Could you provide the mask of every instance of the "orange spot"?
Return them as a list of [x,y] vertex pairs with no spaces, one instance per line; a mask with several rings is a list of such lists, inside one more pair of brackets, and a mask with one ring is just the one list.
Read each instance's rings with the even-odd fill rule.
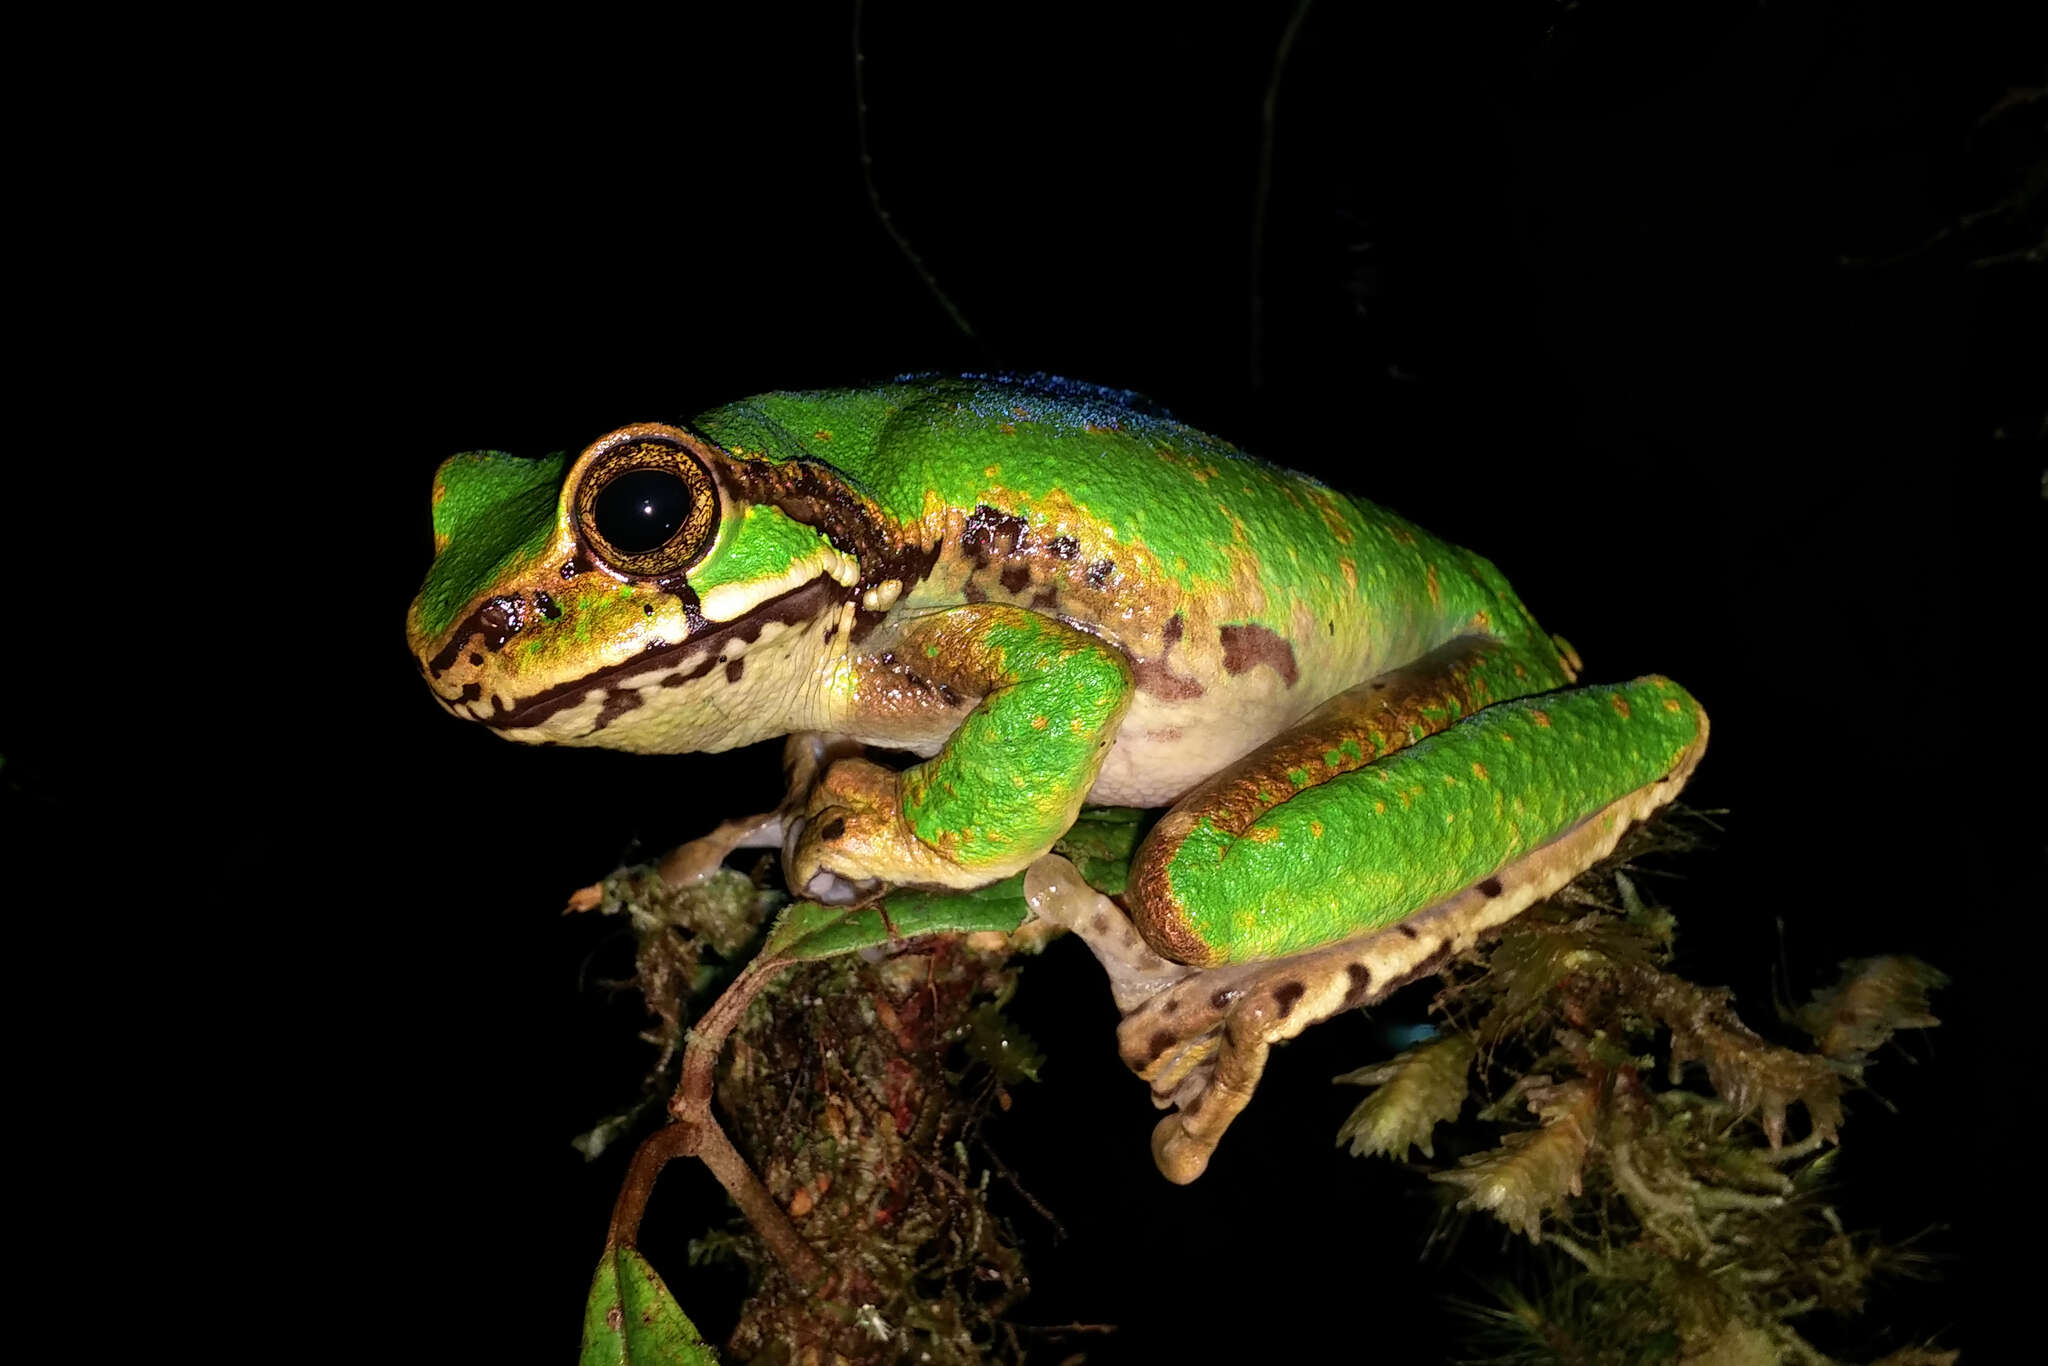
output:
[[1346,524],[1336,503],[1326,491],[1312,488],[1307,495],[1322,517],[1333,540],[1340,545],[1349,545],[1353,538],[1350,528]]
[[1040,714],[1034,717],[1031,723],[1034,729],[1042,730],[1047,728],[1049,724],[1049,718],[1045,715]]
[[1541,710],[1531,711],[1531,718],[1535,725],[1544,728],[1550,728],[1551,723],[1547,713]]
[[1675,699],[1666,698],[1663,703],[1663,708],[1669,712],[1676,713],[1681,710],[1681,704]]
[[1483,630],[1488,629],[1490,625],[1490,615],[1483,609],[1474,613],[1472,623],[1475,628]]
[[1324,832],[1324,827],[1321,822],[1312,820],[1310,828],[1312,836],[1316,838],[1321,838]]
[[1245,832],[1245,838],[1258,843],[1264,843],[1271,842],[1278,838],[1279,832],[1274,827],[1253,827]]
[[1014,423],[1006,422],[998,425],[997,431],[1004,435],[1016,435],[1016,427]]
[[1384,814],[1386,810],[1386,804],[1384,800],[1376,800],[1374,804],[1375,810],[1377,814]]
[[1404,528],[1395,528],[1391,534],[1395,542],[1404,546],[1409,546],[1415,544],[1415,539],[1412,533]]
[[1510,743],[1514,743],[1514,737],[1511,732],[1503,731],[1500,734],[1504,742]]
[[1631,711],[1627,700],[1619,693],[1612,694],[1611,700],[1616,711],[1625,719],[1630,717]]
[[1488,780],[1489,775],[1483,764],[1476,761],[1471,765],[1474,776],[1482,781]]
[[829,442],[832,438],[832,433],[828,430],[821,430],[814,431],[814,440],[821,442]]
[[1455,786],[1457,781],[1453,775],[1447,774],[1442,776],[1442,782],[1447,786]]
[[1432,606],[1440,605],[1441,592],[1436,567],[1432,563],[1426,567],[1426,588]]

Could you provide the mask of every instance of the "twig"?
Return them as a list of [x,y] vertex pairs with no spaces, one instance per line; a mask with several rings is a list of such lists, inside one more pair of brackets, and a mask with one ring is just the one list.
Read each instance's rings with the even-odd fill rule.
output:
[[873,174],[873,162],[870,149],[864,70],[865,56],[862,46],[862,32],[865,6],[862,0],[855,0],[853,11],[853,53],[859,159],[865,188],[874,214],[903,256],[915,271],[956,328],[969,339],[977,339],[974,330],[943,289],[882,204]]
[[827,1280],[826,1268],[726,1136],[711,1112],[717,1062],[726,1040],[760,990],[794,960],[780,957],[748,965],[688,1032],[679,1085],[668,1106],[675,1122],[649,1139],[637,1154],[613,1218],[613,1239],[623,1236],[630,1247],[656,1173],[674,1156],[693,1154],[705,1163],[791,1278],[800,1286],[815,1290]]
[[1250,318],[1250,380],[1254,390],[1263,382],[1263,344],[1264,338],[1263,271],[1265,229],[1272,177],[1278,92],[1283,72],[1312,0],[1300,0],[1279,39],[1261,110],[1261,143],[1257,171],[1251,241]]

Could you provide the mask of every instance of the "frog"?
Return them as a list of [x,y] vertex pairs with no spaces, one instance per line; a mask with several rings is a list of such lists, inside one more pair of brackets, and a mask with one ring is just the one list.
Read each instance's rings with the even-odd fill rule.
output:
[[[1197,430],[1136,394],[1047,376],[913,375],[863,387],[762,393],[679,422],[635,422],[543,459],[473,451],[443,461],[433,483],[434,558],[406,619],[410,650],[441,707],[513,741],[665,754],[714,752],[782,738],[786,796],[772,811],[728,821],[661,861],[671,882],[699,880],[739,849],[779,849],[792,893],[828,905],[865,905],[897,888],[975,888],[1018,877],[1038,918],[1081,935],[1104,968],[1119,1013],[1118,1051],[1165,1113],[1151,1135],[1157,1169],[1177,1184],[1199,1179],[1256,1088],[1274,1045],[1431,974],[1602,859],[1683,787],[1705,751],[1708,717],[1693,695],[1661,674],[1595,685],[1570,644],[1543,631],[1494,564],[1384,509]],[[1159,810],[1116,887],[1096,888],[1053,849],[1087,805]]]

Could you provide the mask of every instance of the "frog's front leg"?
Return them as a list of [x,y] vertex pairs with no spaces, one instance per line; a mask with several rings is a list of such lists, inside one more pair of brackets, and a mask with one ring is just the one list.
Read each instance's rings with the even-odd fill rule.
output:
[[1126,901],[1157,962],[1192,959],[1206,970],[1179,978],[1094,942],[1091,914],[1078,926],[1113,974],[1152,975],[1162,984],[1126,1010],[1119,1034],[1121,1055],[1152,1087],[1156,1104],[1177,1107],[1155,1130],[1153,1152],[1163,1174],[1180,1183],[1199,1177],[1228,1124],[1250,1099],[1272,1044],[1424,975],[1609,853],[1625,830],[1674,796],[1704,749],[1707,722],[1697,703],[1668,679],[1568,690],[1484,706],[1504,689],[1517,661],[1494,641],[1453,642],[1408,669],[1359,685],[1192,792],[1157,825],[1134,860]]
[[843,899],[847,887],[874,883],[973,887],[1011,875],[1041,856],[1072,823],[1110,747],[1133,692],[1131,668],[1121,652],[1052,618],[1005,605],[981,604],[913,616],[881,633],[848,674],[843,705],[871,732],[886,728],[889,707],[947,709],[977,698],[936,754],[900,773],[863,759],[838,760],[812,792],[790,856],[790,885],[808,895]]

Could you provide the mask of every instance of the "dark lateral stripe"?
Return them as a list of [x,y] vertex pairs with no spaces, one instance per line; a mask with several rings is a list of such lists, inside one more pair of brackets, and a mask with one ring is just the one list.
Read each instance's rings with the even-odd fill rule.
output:
[[770,621],[791,624],[812,619],[853,599],[853,590],[842,588],[828,576],[822,575],[767,601],[742,616],[726,622],[711,622],[682,640],[596,670],[580,678],[545,689],[506,708],[493,699],[493,714],[482,719],[486,725],[503,730],[537,725],[558,712],[581,701],[592,689],[671,669],[703,650],[714,652],[734,637],[752,643]]

